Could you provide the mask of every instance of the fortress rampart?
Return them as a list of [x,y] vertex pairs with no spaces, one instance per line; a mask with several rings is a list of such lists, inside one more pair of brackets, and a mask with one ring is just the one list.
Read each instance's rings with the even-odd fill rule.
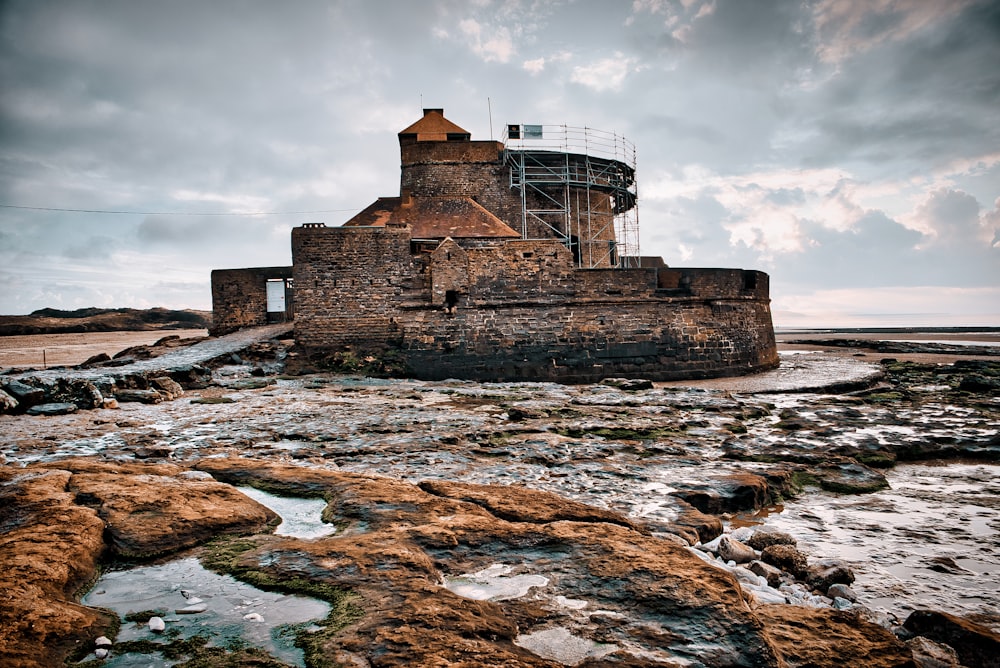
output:
[[412,376],[428,379],[456,377],[484,380],[524,379],[587,382],[614,375],[666,380],[745,374],[777,364],[769,307],[767,274],[735,269],[575,269],[567,247],[554,240],[525,240],[468,249],[447,241],[425,257],[412,255],[408,226],[343,228],[303,227],[293,229],[292,240],[297,307],[296,342],[312,355],[322,357],[348,347],[359,354],[380,354],[389,349],[401,351]]
[[509,125],[505,142],[471,140],[469,133],[445,118],[441,109],[426,109],[424,117],[400,133],[400,196],[380,198],[339,227],[310,224],[292,229],[292,266],[213,271],[214,335],[293,317],[296,343],[305,358],[318,364],[347,350],[361,357],[385,355],[402,364],[409,375],[429,379],[595,381],[612,375],[667,380],[747,374],[779,364],[770,316],[768,274],[752,270],[668,267],[662,260],[638,255],[634,147],[622,137],[589,129],[527,125]]

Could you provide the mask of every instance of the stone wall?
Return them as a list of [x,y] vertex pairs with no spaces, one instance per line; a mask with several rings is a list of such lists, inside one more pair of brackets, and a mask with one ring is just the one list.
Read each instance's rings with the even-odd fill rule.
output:
[[768,304],[757,301],[651,300],[639,301],[615,300],[454,310],[454,315],[432,310],[417,311],[403,321],[401,340],[413,374],[424,379],[463,378],[486,380],[549,380],[563,382],[592,382],[608,377],[622,376],[664,380],[689,379],[748,374],[778,365]]
[[427,256],[416,260],[410,251],[408,226],[382,228],[296,228],[293,232],[293,255],[298,306],[296,341],[309,353],[320,357],[349,347],[358,353],[377,353],[389,348],[402,351],[413,375],[427,379],[457,377],[484,380],[543,379],[582,383],[610,376],[630,376],[662,380],[744,374],[775,366],[778,360],[771,321],[766,274],[735,269],[573,269],[571,253],[557,241],[512,241],[490,248],[464,248],[448,240]]
[[424,286],[410,252],[409,226],[390,225],[385,227],[333,227],[311,226],[294,228],[292,232],[292,252],[296,293],[296,342],[307,349],[334,349],[348,345],[363,344],[365,348],[378,349],[399,343],[398,315],[403,302],[415,290],[422,294]]
[[[210,335],[220,336],[240,329],[268,324],[267,301],[267,280],[272,279],[287,279],[292,277],[292,267],[267,267],[263,268],[228,269],[213,270],[211,274],[213,309],[213,319]],[[292,312],[292,296],[286,291],[286,317],[291,320]]]

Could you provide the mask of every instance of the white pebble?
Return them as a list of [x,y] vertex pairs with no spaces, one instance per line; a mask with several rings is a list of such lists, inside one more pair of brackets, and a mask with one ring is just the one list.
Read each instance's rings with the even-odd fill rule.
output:
[[113,645],[112,641],[108,638],[104,636],[101,636],[95,639],[95,647],[109,647]]
[[95,650],[94,654],[97,659],[104,659],[108,657],[110,653],[108,649],[102,647]]
[[165,630],[165,623],[163,619],[157,616],[152,616],[148,621],[148,626],[150,630],[157,633],[161,632]]
[[204,612],[207,610],[207,605],[203,603],[198,604],[190,605],[183,608],[175,609],[175,614],[196,614]]
[[258,613],[249,613],[243,616],[244,621],[259,622],[264,622],[263,616]]

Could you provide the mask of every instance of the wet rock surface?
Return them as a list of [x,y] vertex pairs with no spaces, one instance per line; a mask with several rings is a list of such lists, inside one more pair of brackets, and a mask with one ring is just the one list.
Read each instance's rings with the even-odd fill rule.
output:
[[[340,606],[325,623],[336,631],[320,635],[306,650],[307,663],[322,657],[361,657],[370,665],[576,665],[559,659],[583,656],[599,647],[601,657],[624,664],[781,666],[796,652],[792,639],[801,636],[799,615],[751,610],[735,577],[705,562],[681,544],[649,536],[610,512],[597,517],[573,501],[560,505],[555,496],[523,490],[513,501],[504,486],[437,487],[446,497],[398,480],[332,471],[312,471],[299,483],[300,467],[236,459],[210,459],[199,467],[221,479],[236,479],[265,487],[320,492],[328,500],[327,515],[343,528],[335,536],[306,540],[268,534],[217,539],[198,553],[206,565],[258,584],[318,591],[324,586],[339,593]],[[908,665],[909,649],[881,628],[829,609],[809,612],[809,626],[852,640],[849,647],[827,639],[829,656],[849,656],[864,649],[877,650],[882,661],[868,665]],[[147,467],[95,463],[78,472],[34,464],[6,485],[17,497],[30,484],[74,488],[76,476],[108,476],[137,487],[148,481],[159,489]],[[457,595],[441,583],[448,576],[487,570],[498,563],[512,566],[497,573],[536,575],[536,585],[516,594],[485,599]],[[96,540],[76,546],[77,555],[63,554],[57,536],[48,563],[86,563],[76,580],[93,577],[102,551],[115,548]],[[91,611],[98,619],[85,629],[66,618],[58,631],[65,645],[92,648],[99,636],[113,634],[114,625]],[[15,665],[38,665],[36,639],[16,634],[8,639],[7,656],[20,659]],[[62,587],[20,602],[23,606],[62,603],[65,617],[76,610]],[[120,511],[148,524],[147,509],[137,499],[131,507],[119,502]],[[215,504],[236,514],[244,503],[234,498]],[[192,486],[223,483],[173,475]],[[541,656],[535,633],[550,639]],[[505,519],[494,515],[488,508],[504,508]],[[79,506],[94,522],[97,513]],[[51,661],[62,659],[60,652],[50,651]],[[831,660],[813,665],[842,665]],[[188,544],[179,536],[175,548]]]
[[[53,533],[55,543],[76,542],[64,555],[54,548],[46,566],[76,574],[58,578],[5,566],[41,558],[19,555],[25,541],[6,541],[0,553],[0,571],[18,572],[21,583],[3,583],[17,599],[11,610],[52,609],[49,631],[1,623],[0,649],[25,665],[49,665],[114,632],[114,621],[74,602],[77,588],[96,575],[98,563],[126,555],[170,555],[193,549],[210,565],[262,586],[294,589],[330,601],[334,611],[305,653],[348,665],[569,665],[568,661],[679,665],[910,665],[912,651],[879,624],[897,629],[909,588],[949,611],[998,626],[996,577],[984,566],[999,555],[1000,493],[993,473],[1000,450],[998,404],[990,391],[969,391],[962,368],[885,362],[881,385],[851,395],[742,394],[656,385],[650,388],[513,383],[424,382],[324,375],[282,377],[256,370],[276,368],[273,348],[214,369],[208,387],[158,388],[173,398],[54,416],[1,415],[4,526]],[[913,514],[908,527],[872,526],[865,543],[920,547],[928,576],[944,583],[935,595],[912,583],[879,590],[880,557],[837,553],[836,545],[856,547],[825,514],[837,503],[862,529],[879,503],[906,518],[908,502],[894,500],[902,471],[925,456],[963,458],[948,468],[968,476],[969,524],[929,529]],[[247,484],[276,494],[326,499],[324,518],[337,526],[335,535],[308,540],[270,534],[275,516],[234,489]],[[510,600],[463,599],[442,584],[450,578],[485,572],[498,578],[541,577],[547,583]],[[61,507],[86,518],[90,539],[57,532]],[[28,481],[50,478],[54,505],[31,505]],[[794,549],[803,557],[770,566],[767,551]],[[833,588],[850,573],[856,604]],[[951,556],[958,569],[933,570],[929,558]],[[956,555],[954,540],[976,547],[975,555]],[[866,484],[831,492],[830,479]],[[996,364],[974,368],[983,378],[1000,375]],[[59,615],[93,615],[70,623]],[[874,663],[854,662],[868,650]]]

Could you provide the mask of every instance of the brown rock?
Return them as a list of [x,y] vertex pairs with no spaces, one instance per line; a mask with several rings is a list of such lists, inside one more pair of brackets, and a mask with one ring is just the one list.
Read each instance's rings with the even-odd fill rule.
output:
[[997,668],[1000,664],[1000,635],[985,627],[957,616],[938,611],[916,610],[904,621],[904,628],[915,635],[922,636],[954,648],[962,665],[971,668]]
[[106,353],[100,353],[90,357],[80,364],[79,367],[84,368],[91,366],[98,365],[111,360],[111,357]]
[[720,540],[718,551],[719,556],[725,561],[733,561],[736,563],[747,563],[756,559],[757,555],[753,549],[725,534]]
[[849,494],[858,494],[869,493],[888,488],[889,484],[886,478],[879,472],[862,464],[849,462],[844,462],[827,464],[814,471],[821,487],[828,491]]
[[11,412],[15,410],[18,405],[18,401],[4,390],[0,389],[0,413]]
[[766,626],[771,641],[788,666],[808,666],[812,668],[842,668],[848,666],[871,668],[916,668],[909,648],[886,629],[863,621],[850,612],[785,605],[764,605],[755,610]]
[[644,531],[622,514],[570,500],[549,492],[535,490],[513,485],[509,486],[483,485],[442,481],[424,481],[419,484],[420,489],[438,496],[470,502],[482,506],[494,516],[513,522],[549,523],[554,521],[607,522],[624,526],[640,531]]
[[748,569],[753,573],[761,577],[766,577],[769,586],[776,588],[781,584],[783,571],[771,565],[758,560],[754,560],[748,565]]
[[96,577],[98,560],[105,548],[102,537],[104,525],[94,510],[76,505],[67,485],[71,475],[68,471],[28,470],[9,477],[0,490],[0,567],[0,661],[5,667],[46,668],[63,664],[82,642],[88,645],[115,627],[116,617],[104,611],[85,607],[74,602],[74,595]]
[[757,530],[753,534],[745,543],[754,549],[761,550],[771,545],[775,545],[782,544],[795,546],[796,542],[795,538],[784,532],[773,530]]
[[807,574],[807,557],[794,546],[781,544],[767,546],[761,553],[761,561],[781,569],[800,579]]
[[962,668],[955,650],[949,646],[935,642],[923,636],[917,636],[905,642],[911,650],[918,668]]
[[756,511],[772,502],[768,482],[764,477],[748,473],[735,473],[712,479],[702,483],[683,483],[687,486],[671,493],[704,513],[717,514],[745,511]]
[[162,376],[149,379],[150,386],[164,396],[165,400],[172,400],[184,395],[184,390],[178,382],[167,376]]
[[810,564],[807,569],[805,579],[810,586],[822,592],[826,592],[833,584],[850,584],[854,582],[855,577],[850,567],[842,561],[830,559],[823,559]]
[[723,524],[718,517],[701,512],[692,506],[678,499],[679,513],[672,523],[665,528],[670,531],[679,535],[692,545],[698,542],[707,543],[721,535],[723,531]]
[[164,396],[155,390],[151,389],[133,389],[123,388],[115,391],[115,398],[120,402],[137,402],[149,404],[154,404],[162,402]]
[[279,520],[276,514],[227,485],[213,480],[198,480],[177,476],[186,469],[171,465],[124,464],[114,465],[75,459],[59,461],[57,465],[74,473],[69,482],[69,490],[76,495],[77,503],[93,508],[106,523],[112,547],[119,554],[129,557],[149,557],[172,552],[195,545],[220,534],[231,533],[245,534],[260,531]]
[[[605,512],[520,488],[470,485],[427,485],[431,489],[463,498],[440,496],[398,480],[232,459],[201,462],[218,478],[328,499],[326,516],[341,528],[334,536],[307,540],[264,534],[217,542],[202,550],[203,563],[251,581],[324,592],[335,604],[337,630],[315,635],[316,662],[343,661],[376,665],[555,666],[515,643],[519,636],[558,626],[570,627],[576,636],[618,647],[608,659],[619,665],[646,666],[654,655],[669,663],[774,668],[796,665],[849,665],[896,666],[900,644],[885,631],[855,617],[788,606],[758,614],[747,607],[738,581],[728,572],[705,563],[686,548],[611,521]],[[117,464],[80,460],[29,468],[26,474],[47,482],[28,497],[26,483],[0,469],[3,496],[15,519],[56,513],[44,527],[53,546],[51,562],[32,556],[28,564],[42,564],[22,579],[37,582],[57,563],[63,570],[35,586],[39,590],[16,610],[67,608],[67,592],[94,573],[101,535],[100,513],[108,518],[114,543],[136,545],[146,535],[157,549],[189,543],[208,532],[251,530],[258,518],[234,490],[171,465]],[[97,612],[77,607],[93,621],[55,627],[46,635],[15,624],[4,607],[0,649],[5,657],[43,657],[31,665],[61,665],[68,646],[93,647],[93,638],[111,632]],[[442,579],[478,571],[498,563],[547,580],[525,597],[482,600],[461,597],[442,585]],[[604,612],[590,624],[556,602],[560,595]],[[32,547],[23,540],[10,544],[2,533],[0,557],[5,568]],[[74,525],[72,533],[59,534],[59,523]],[[858,657],[877,657],[876,663],[859,662]],[[90,527],[85,541],[80,526]]]

